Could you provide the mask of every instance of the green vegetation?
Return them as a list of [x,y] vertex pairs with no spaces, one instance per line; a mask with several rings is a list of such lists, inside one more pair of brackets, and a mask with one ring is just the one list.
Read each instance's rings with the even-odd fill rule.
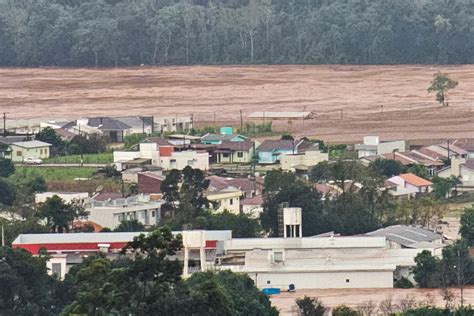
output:
[[0,66],[108,66],[190,64],[241,64],[258,63],[269,64],[466,64],[473,63],[471,21],[474,11],[470,1],[348,1],[344,0],[324,1],[306,1],[258,0],[244,1],[226,0],[204,1],[163,1],[147,0],[139,2],[122,0],[108,1],[103,0],[69,1],[60,0],[44,1],[18,1],[0,0]]
[[325,313],[326,309],[322,304],[320,300],[316,298],[312,298],[305,295],[304,298],[300,299],[296,299],[296,303],[298,310],[298,315],[305,316],[323,316]]
[[[82,161],[85,164],[109,164],[113,162],[113,152],[105,152],[107,153],[89,154],[84,154]],[[77,155],[73,155],[61,156],[51,158],[44,160],[44,163],[49,164],[81,164],[81,154]]]
[[428,92],[436,92],[436,100],[444,107],[450,105],[447,101],[447,97],[448,91],[453,89],[457,87],[458,82],[449,78],[447,74],[439,73],[439,72],[433,76],[435,77],[431,83],[431,85],[428,89]]
[[44,178],[46,182],[53,181],[68,181],[73,180],[76,178],[91,178],[96,171],[96,168],[82,167],[69,167],[65,168],[51,167],[40,167],[18,166],[15,173],[12,177],[20,178],[23,177],[40,176]]

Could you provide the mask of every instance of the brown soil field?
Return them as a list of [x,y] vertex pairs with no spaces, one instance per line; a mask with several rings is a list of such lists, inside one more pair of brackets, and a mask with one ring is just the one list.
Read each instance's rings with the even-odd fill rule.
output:
[[[247,116],[254,111],[312,111],[317,115],[314,119],[303,121],[281,121],[273,123],[276,129],[288,131],[296,135],[317,137],[331,142],[358,141],[365,135],[379,135],[384,139],[417,139],[474,137],[474,65],[446,66],[303,66],[279,65],[275,66],[206,66],[103,69],[51,69],[47,68],[21,69],[0,69],[0,112],[6,112],[10,119],[29,118],[75,118],[89,116],[154,115],[168,115],[193,114],[197,125],[213,124],[215,119],[218,124],[240,125],[240,109],[243,113],[244,123],[248,121]],[[453,78],[459,81],[459,86],[449,94],[449,108],[441,108],[427,89],[433,75],[438,71],[446,72]]]
[[[314,298],[319,298],[322,303],[325,307],[332,308],[343,304],[350,307],[355,308],[360,304],[371,302],[377,306],[384,300],[391,300],[393,307],[393,312],[398,311],[403,302],[412,299],[419,305],[426,305],[444,307],[445,303],[439,289],[324,289],[318,290],[298,290],[292,293],[283,293],[279,295],[271,296],[272,305],[277,308],[282,316],[289,315],[299,315],[295,312],[296,305],[295,300],[302,298],[306,295]],[[474,287],[469,287],[464,290],[464,305],[474,304]],[[460,294],[459,289],[451,289],[455,296],[455,305],[460,304]],[[384,314],[381,310],[376,310],[380,313],[374,313],[374,315]]]

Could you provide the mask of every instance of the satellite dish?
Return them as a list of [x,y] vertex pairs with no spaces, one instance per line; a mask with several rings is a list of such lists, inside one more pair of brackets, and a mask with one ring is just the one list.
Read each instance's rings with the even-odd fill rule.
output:
[[97,192],[97,193],[102,191],[103,189],[103,185],[99,185],[96,189],[95,191]]

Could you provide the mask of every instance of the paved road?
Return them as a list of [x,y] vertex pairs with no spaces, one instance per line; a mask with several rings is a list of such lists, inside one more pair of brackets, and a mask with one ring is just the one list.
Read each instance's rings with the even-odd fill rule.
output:
[[20,164],[18,165],[36,167],[40,168],[45,167],[55,167],[60,168],[75,167],[82,167],[99,168],[103,168],[108,164],[84,164],[81,166],[81,164],[77,163],[74,163],[70,164],[41,164],[37,165],[27,164]]

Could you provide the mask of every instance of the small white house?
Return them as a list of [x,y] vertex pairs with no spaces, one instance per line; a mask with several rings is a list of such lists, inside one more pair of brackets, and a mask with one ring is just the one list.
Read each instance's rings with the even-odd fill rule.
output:
[[36,140],[26,141],[13,143],[10,145],[11,153],[11,160],[14,162],[23,162],[26,158],[30,158],[43,159],[49,158],[50,154],[50,148],[52,145],[48,143]]
[[391,141],[380,141],[379,136],[365,136],[363,139],[363,143],[355,145],[355,149],[358,153],[358,158],[361,158],[370,156],[387,154],[395,152],[405,152],[405,140]]

